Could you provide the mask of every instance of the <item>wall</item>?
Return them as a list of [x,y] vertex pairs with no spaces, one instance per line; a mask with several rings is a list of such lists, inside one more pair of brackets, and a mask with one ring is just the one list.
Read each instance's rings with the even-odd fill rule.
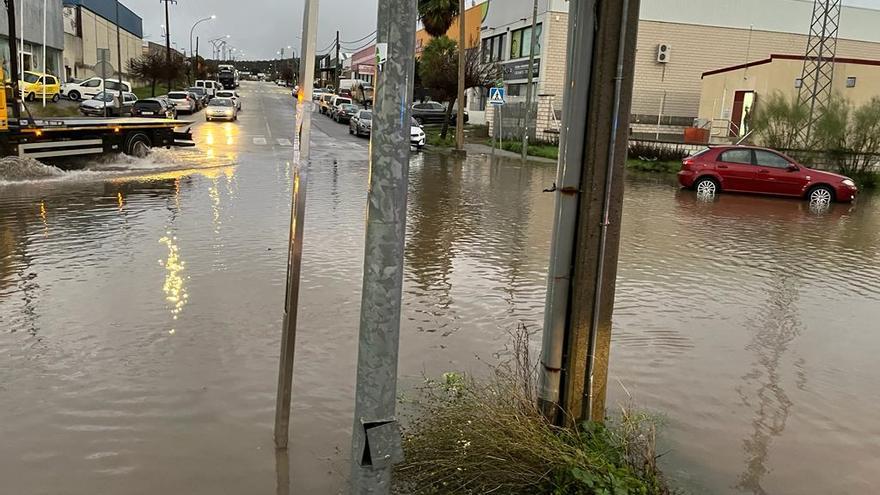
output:
[[[24,8],[22,12],[20,0],[16,4],[16,14],[18,18],[16,22],[16,30],[20,31],[21,21],[24,20],[24,39],[35,44],[42,45],[43,33],[43,0],[24,0]],[[48,0],[46,16],[46,42],[49,47],[62,50],[64,45],[62,18],[62,0]],[[8,38],[8,19],[4,3],[0,3],[4,8],[0,9],[0,33],[4,38]],[[17,35],[21,37],[22,33],[18,31]]]
[[[94,72],[93,67],[97,62],[97,48],[110,49],[110,62],[119,72],[117,52],[116,28],[115,24],[87,9],[80,7],[81,32],[82,38],[68,37],[68,41],[72,42],[69,48],[77,55],[75,65],[70,67],[74,70],[74,77],[85,78],[99,75]],[[142,39],[125,30],[120,30],[121,36],[122,73],[127,72],[128,63],[130,59],[139,58],[142,54]],[[67,61],[73,57],[67,56]]]
[[[475,6],[465,10],[465,46],[468,48],[475,48],[479,47],[480,37],[480,30],[487,4],[488,3]],[[419,58],[422,52],[432,38],[424,29],[419,29],[416,34],[416,57]],[[459,37],[459,18],[456,17],[446,34],[447,37],[457,41]]]

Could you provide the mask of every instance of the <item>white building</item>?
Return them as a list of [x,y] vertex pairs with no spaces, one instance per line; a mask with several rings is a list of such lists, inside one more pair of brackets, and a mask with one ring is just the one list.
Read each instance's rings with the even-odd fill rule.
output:
[[[19,39],[23,38],[23,45],[19,40],[19,65],[22,70],[42,71],[61,77],[61,63],[64,41],[61,17],[62,5],[61,0],[48,0],[44,13],[44,0],[18,0],[16,4],[16,28]],[[5,74],[9,72],[10,48],[8,38],[8,19],[5,5],[0,11],[0,56]],[[45,27],[46,50],[45,67],[43,65],[43,47],[44,27]]]
[[115,70],[125,74],[130,60],[140,57],[142,53],[142,18],[120,3],[118,11],[119,23],[119,41],[122,67],[118,67],[120,59],[117,51],[116,0],[63,0],[64,54],[64,80],[74,77],[81,79],[100,75],[95,70],[99,50],[106,54],[109,62]]

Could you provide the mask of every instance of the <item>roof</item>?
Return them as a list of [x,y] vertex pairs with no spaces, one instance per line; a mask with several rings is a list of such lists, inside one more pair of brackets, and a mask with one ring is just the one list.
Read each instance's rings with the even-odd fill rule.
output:
[[[96,14],[114,24],[116,23],[116,0],[63,0],[64,6],[80,6]],[[119,5],[119,27],[133,34],[139,38],[143,38],[143,25],[142,18],[120,2]]]
[[[790,60],[803,61],[807,58],[803,55],[771,54],[769,58],[754,61],[750,62],[703,72],[701,78],[717,74],[734,71],[756,66],[768,64],[776,60]],[[863,59],[840,57],[836,57],[834,63],[843,64],[867,65],[872,66],[880,66],[880,60]]]

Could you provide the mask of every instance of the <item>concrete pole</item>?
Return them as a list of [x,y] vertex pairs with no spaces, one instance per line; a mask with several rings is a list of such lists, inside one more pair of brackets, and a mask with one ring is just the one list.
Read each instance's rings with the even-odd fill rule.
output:
[[[44,0],[43,9],[43,26],[42,49],[42,71],[44,74],[48,74],[46,65],[47,55],[47,47],[46,43],[47,33],[47,12],[48,4],[47,0]],[[46,80],[44,75],[43,79],[42,90],[42,106],[46,107]]]
[[10,82],[12,90],[12,112],[17,125],[21,127],[21,105],[20,101],[21,97],[21,93],[19,87],[20,74],[19,57],[19,52],[16,40],[16,30],[15,21],[16,17],[15,0],[5,0],[8,20],[7,27],[9,34],[10,62]]
[[594,38],[595,8],[596,0],[579,0],[570,4],[567,49],[567,68],[563,98],[564,103],[560,139],[560,150],[556,181],[555,206],[544,317],[541,363],[539,370],[538,398],[539,406],[546,417],[557,423],[558,417],[565,337],[567,330],[572,267],[574,256],[574,240],[581,195],[580,189],[585,143],[583,138],[585,134],[588,94],[590,90]]
[[172,83],[170,76],[171,52],[170,28],[169,15],[169,3],[176,0],[162,0],[165,4],[165,24],[166,46],[166,61],[168,73],[167,85],[169,90],[171,89]]
[[601,422],[604,417],[609,352],[623,200],[623,174],[628,142],[628,131],[633,81],[639,0],[599,0],[596,11],[596,33],[587,111],[584,117],[586,121],[585,148],[580,188],[581,194],[585,195],[578,208],[578,222],[575,241],[569,319],[563,368],[570,371],[563,381],[563,410],[568,413],[567,419],[576,422],[588,419]]
[[537,35],[536,31],[538,6],[538,0],[534,0],[533,5],[533,10],[531,30],[530,51],[526,92],[526,102],[525,106],[521,156],[524,161],[527,157],[528,153],[530,109],[533,96],[532,92],[535,52],[537,44]]
[[456,149],[460,151],[464,150],[464,127],[465,83],[466,46],[465,9],[465,0],[459,0],[459,16],[458,20],[459,26],[459,43],[458,78],[458,91],[457,102],[458,100],[456,127]]
[[120,115],[121,117],[121,110],[124,101],[122,81],[123,79],[122,73],[121,40],[121,32],[119,24],[119,1],[115,0],[115,17],[117,45],[117,70],[119,86]]
[[370,152],[370,175],[368,197],[355,408],[352,442],[352,462],[351,485],[353,494],[389,494],[392,466],[402,458],[400,431],[395,417],[397,384],[397,375],[407,198],[408,170],[410,155],[411,87],[414,76],[415,36],[417,17],[417,2],[410,0],[378,0],[377,50],[387,45],[387,57],[383,64],[378,64]]
[[294,152],[295,173],[291,212],[286,292],[283,320],[274,436],[276,447],[280,449],[286,449],[289,441],[289,424],[292,389],[298,302],[303,240],[303,227],[305,216],[307,176],[310,160],[310,125],[312,109],[312,81],[314,77],[314,56],[316,49],[318,10],[319,0],[305,0],[303,21],[302,52],[307,54],[306,62],[301,65],[301,80],[308,83],[301,86],[297,101],[295,145]]

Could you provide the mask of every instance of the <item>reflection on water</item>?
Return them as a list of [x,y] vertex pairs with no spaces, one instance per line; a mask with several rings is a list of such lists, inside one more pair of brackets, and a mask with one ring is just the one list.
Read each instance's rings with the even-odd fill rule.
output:
[[[237,167],[194,166],[179,170],[145,170],[137,176],[0,186],[0,478],[9,493],[46,493],[63,485],[73,495],[99,493],[194,493],[337,493],[344,490],[353,393],[368,165],[363,159],[322,153],[326,143],[317,144],[309,178],[290,458],[276,455],[271,439],[291,194],[296,186],[290,158],[270,150],[239,154],[239,126],[201,126],[214,140],[205,150],[243,160]],[[668,469],[677,478],[702,480],[697,493],[870,493],[879,482],[880,426],[872,419],[880,396],[875,354],[880,338],[869,324],[880,317],[880,203],[874,196],[820,210],[804,202],[722,194],[706,202],[656,176],[627,181],[610,373],[612,385],[619,379],[640,403],[670,418],[662,444]],[[504,346],[507,331],[519,322],[540,328],[553,208],[552,195],[541,192],[555,180],[555,168],[472,156],[464,161],[435,154],[416,154],[411,167],[400,372],[404,388],[445,370],[485,370],[472,356],[489,357]],[[619,387],[610,386],[609,405],[624,397]]]

